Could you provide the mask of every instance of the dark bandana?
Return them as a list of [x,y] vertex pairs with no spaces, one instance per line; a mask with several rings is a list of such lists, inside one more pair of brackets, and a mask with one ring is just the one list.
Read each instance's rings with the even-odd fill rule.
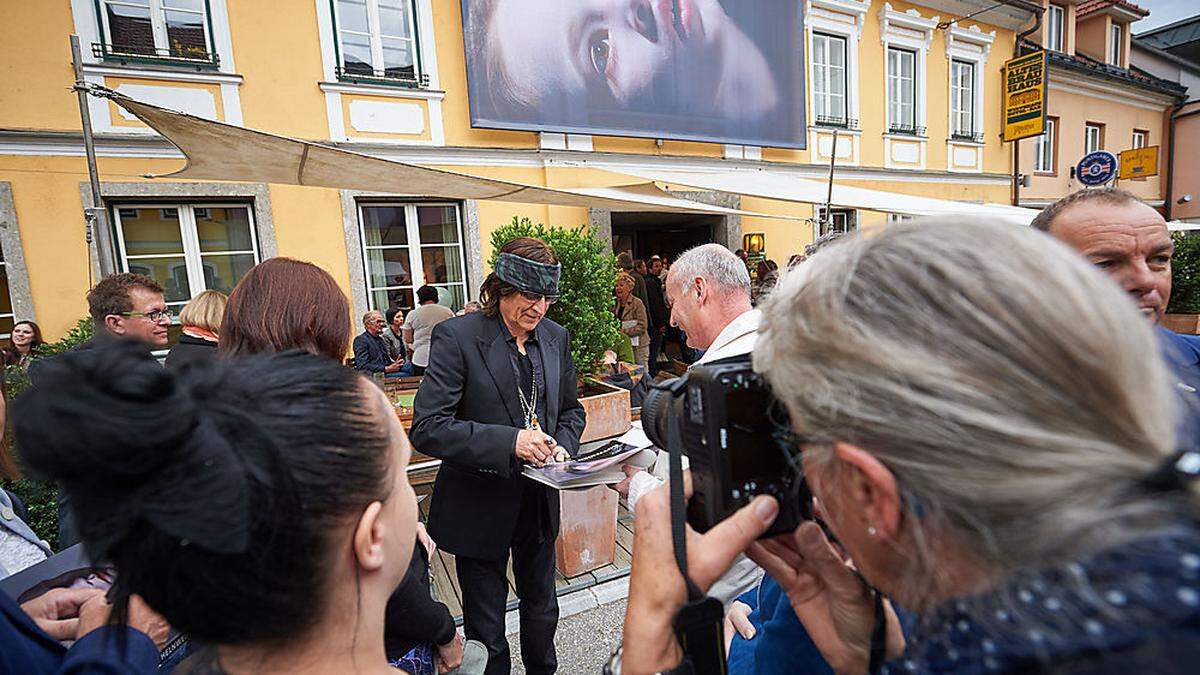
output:
[[561,265],[541,263],[509,253],[501,253],[495,262],[494,270],[498,278],[524,292],[536,293],[547,296],[558,296]]

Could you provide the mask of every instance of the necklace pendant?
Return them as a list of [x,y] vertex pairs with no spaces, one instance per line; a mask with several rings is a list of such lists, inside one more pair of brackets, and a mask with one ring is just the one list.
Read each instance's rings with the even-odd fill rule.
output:
[[532,413],[530,419],[529,423],[528,428],[535,431],[541,431],[540,424],[536,413]]

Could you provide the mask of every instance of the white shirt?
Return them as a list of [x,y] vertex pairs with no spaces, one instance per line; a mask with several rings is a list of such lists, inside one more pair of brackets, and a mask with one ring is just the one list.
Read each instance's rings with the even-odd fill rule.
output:
[[413,364],[423,368],[428,366],[429,354],[432,330],[438,323],[454,317],[454,312],[447,307],[435,303],[420,306],[411,310],[405,319],[402,330],[413,330],[412,353],[410,357]]

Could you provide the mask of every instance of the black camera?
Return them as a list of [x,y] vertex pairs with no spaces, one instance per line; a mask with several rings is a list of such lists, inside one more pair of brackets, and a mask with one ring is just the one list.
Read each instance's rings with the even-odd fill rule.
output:
[[687,522],[700,533],[709,529],[761,494],[772,495],[780,502],[779,514],[763,538],[793,531],[803,520],[812,518],[810,493],[798,469],[799,458],[793,456],[787,412],[774,397],[767,382],[752,368],[749,354],[693,367],[685,376],[654,385],[644,400],[641,419],[644,431],[655,445],[671,453],[681,453],[689,458],[693,490],[687,509]]

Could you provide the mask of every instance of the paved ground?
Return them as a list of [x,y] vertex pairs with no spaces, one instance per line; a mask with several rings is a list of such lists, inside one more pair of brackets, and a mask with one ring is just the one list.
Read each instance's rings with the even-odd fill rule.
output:
[[[556,643],[559,666],[558,672],[564,675],[599,675],[603,666],[620,641],[626,601],[622,599],[586,610],[561,620],[556,635]],[[514,633],[509,635],[510,649],[513,655],[513,675],[524,675],[525,671],[521,662],[518,635]]]

